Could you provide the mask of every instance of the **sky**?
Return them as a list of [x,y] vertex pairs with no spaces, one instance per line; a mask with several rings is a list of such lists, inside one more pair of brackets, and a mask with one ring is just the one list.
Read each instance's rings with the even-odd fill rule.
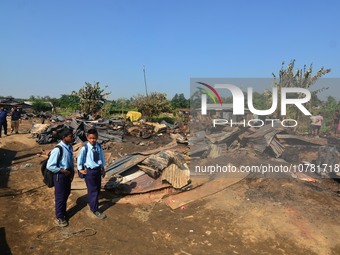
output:
[[[323,67],[333,70],[323,77],[340,78],[340,1],[290,0],[282,1],[260,0],[256,1],[200,0],[142,0],[97,0],[0,0],[0,96],[12,96],[16,98],[42,97],[46,96],[58,98],[62,95],[77,91],[88,82],[92,83],[99,82],[101,87],[108,86],[104,92],[111,92],[109,99],[128,98],[148,92],[165,92],[170,100],[176,93],[190,97],[190,78],[221,78],[228,77],[241,78],[272,77],[272,73],[278,74],[283,61],[287,64],[295,58],[297,68],[312,64],[314,72]],[[334,85],[321,96],[331,95],[340,99],[339,87]],[[145,87],[143,67],[145,65],[146,83]]]

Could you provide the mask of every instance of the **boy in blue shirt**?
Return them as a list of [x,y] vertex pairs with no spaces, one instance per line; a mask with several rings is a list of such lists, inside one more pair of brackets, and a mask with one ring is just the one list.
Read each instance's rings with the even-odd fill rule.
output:
[[54,182],[55,206],[56,218],[55,222],[57,226],[64,227],[68,226],[67,215],[66,216],[67,201],[70,194],[71,188],[71,183],[73,179],[74,175],[74,159],[72,147],[73,140],[73,133],[71,129],[66,129],[61,132],[62,141],[58,144],[62,149],[62,157],[60,161],[58,161],[60,153],[60,148],[55,148],[52,150],[46,166],[48,170],[54,173],[53,176]]
[[90,129],[87,134],[87,138],[88,142],[82,147],[78,154],[77,161],[77,166],[78,170],[81,174],[85,175],[85,182],[87,187],[88,193],[88,199],[91,212],[99,219],[103,219],[106,218],[106,215],[98,211],[98,199],[101,187],[101,178],[105,177],[105,173],[104,168],[106,164],[104,157],[104,153],[102,147],[97,143],[98,137],[98,133],[96,129]]

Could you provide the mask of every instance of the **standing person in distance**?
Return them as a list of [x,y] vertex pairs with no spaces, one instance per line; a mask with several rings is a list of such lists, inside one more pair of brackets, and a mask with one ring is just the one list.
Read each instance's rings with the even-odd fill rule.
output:
[[310,118],[312,123],[311,124],[312,135],[317,136],[315,137],[319,137],[320,130],[324,120],[321,114],[321,112],[320,112],[315,116],[311,116]]
[[20,118],[21,118],[21,114],[19,110],[18,111],[17,106],[14,106],[11,112],[11,133],[15,132],[15,134],[18,134]]
[[338,130],[339,132],[340,130],[340,115],[339,110],[336,110],[334,115],[333,118],[333,124],[332,128],[334,133],[334,136],[337,137]]
[[67,203],[68,198],[70,194],[71,188],[71,183],[73,179],[74,175],[74,159],[72,146],[73,140],[73,133],[71,129],[66,129],[62,131],[61,135],[62,141],[57,145],[60,145],[63,151],[61,160],[58,162],[60,152],[59,148],[54,148],[51,152],[50,157],[47,163],[47,169],[53,172],[55,201],[55,209],[56,217],[55,224],[60,227],[64,227],[68,226],[68,221],[66,213]]
[[98,137],[98,133],[96,129],[90,129],[87,134],[87,138],[88,142],[82,147],[78,154],[77,161],[77,166],[78,170],[81,174],[85,175],[85,181],[87,188],[88,194],[88,200],[91,212],[99,219],[103,219],[107,216],[98,210],[98,200],[101,187],[101,178],[105,177],[105,173],[104,168],[106,164],[104,157],[104,153],[102,147],[97,143]]
[[7,118],[8,112],[3,108],[5,107],[0,107],[0,138],[2,133],[2,128],[4,128],[4,135],[7,136]]

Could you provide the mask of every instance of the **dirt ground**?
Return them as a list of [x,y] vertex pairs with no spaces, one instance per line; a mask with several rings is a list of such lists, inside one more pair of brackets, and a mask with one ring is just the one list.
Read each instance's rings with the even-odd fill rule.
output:
[[[42,158],[37,156],[42,150],[54,148],[54,144],[38,145],[29,133],[0,137],[0,254],[184,254],[333,254],[340,254],[340,184],[333,180],[321,179],[315,183],[294,179],[245,179],[219,192],[181,207],[175,210],[170,209],[162,200],[156,203],[137,205],[114,203],[116,196],[109,191],[102,191],[100,204],[108,218],[102,221],[92,218],[86,205],[86,191],[80,190],[72,191],[68,203],[68,211],[70,215],[70,226],[61,229],[53,226],[54,214],[54,201],[53,190],[43,185],[39,165]],[[120,154],[129,153],[134,150],[143,150],[156,148],[162,144],[161,137],[146,146],[137,145],[130,137],[126,142],[117,143],[112,153]],[[30,130],[31,121],[25,120],[21,125],[20,130]]]

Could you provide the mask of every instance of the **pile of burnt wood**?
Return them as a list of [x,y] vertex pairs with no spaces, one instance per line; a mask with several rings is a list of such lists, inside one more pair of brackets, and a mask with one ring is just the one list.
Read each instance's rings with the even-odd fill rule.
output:
[[34,123],[32,127],[31,132],[32,136],[36,137],[36,141],[40,144],[44,144],[56,142],[60,139],[60,133],[65,129],[72,129],[74,134],[75,142],[86,142],[86,132],[91,128],[97,128],[99,135],[98,143],[104,143],[108,141],[112,141],[121,142],[123,138],[124,132],[124,128],[125,122],[121,120],[108,120],[101,122],[96,121],[94,122],[86,122],[81,120],[73,119],[72,120],[68,120],[62,123],[42,124]]
[[[207,158],[214,159],[230,153],[237,155],[237,150],[251,150],[261,154],[265,154],[274,158],[280,158],[288,162],[301,163],[299,155],[300,152],[314,152],[316,156],[311,164],[326,164],[334,167],[340,164],[339,156],[340,140],[336,139],[318,137],[298,135],[294,134],[292,130],[285,128],[274,123],[257,128],[247,127],[225,127],[221,126],[216,128],[206,127],[193,133],[193,136],[189,138],[190,152],[191,158]],[[328,171],[322,175],[330,177],[336,177]]]
[[132,136],[139,138],[147,139],[156,136],[161,136],[168,133],[172,138],[176,139],[179,143],[184,143],[188,144],[187,134],[189,133],[188,126],[184,124],[179,124],[173,125],[165,122],[159,123],[155,123],[142,121],[138,122],[127,122],[123,119],[106,119],[102,121],[87,121],[80,119],[74,119],[76,118],[68,119],[67,118],[62,122],[55,122],[51,124],[45,124],[33,123],[31,131],[32,136],[36,137],[39,144],[44,144],[56,142],[60,139],[60,133],[65,128],[73,130],[76,143],[86,141],[86,132],[91,128],[97,128],[99,135],[98,143],[104,143],[108,141],[121,142],[126,134]]
[[108,189],[116,188],[118,182],[121,186],[119,191],[124,191],[124,193],[130,193],[131,190],[136,193],[143,193],[147,191],[162,189],[168,187],[172,187],[176,189],[180,189],[190,184],[190,171],[188,165],[189,160],[188,156],[172,149],[177,146],[177,141],[173,141],[166,146],[151,150],[130,154],[116,160],[107,167],[106,172],[106,177],[102,180],[103,188]]

